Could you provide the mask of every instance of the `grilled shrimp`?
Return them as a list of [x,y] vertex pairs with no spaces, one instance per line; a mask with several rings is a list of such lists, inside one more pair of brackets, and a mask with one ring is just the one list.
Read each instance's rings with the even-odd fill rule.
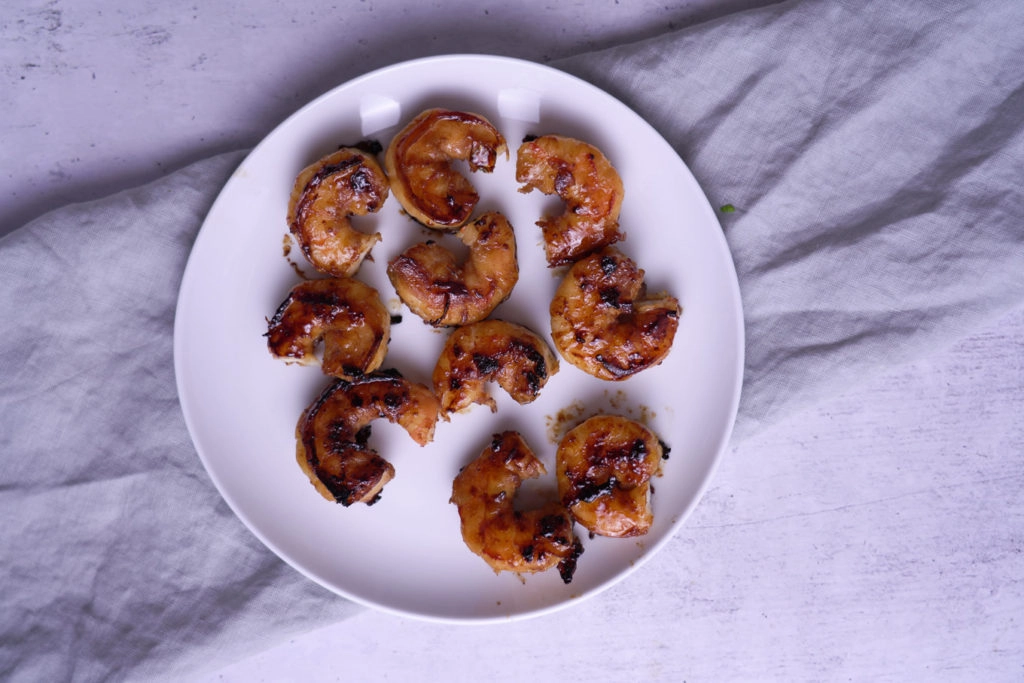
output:
[[653,521],[650,497],[650,479],[660,473],[664,449],[658,438],[642,424],[623,417],[607,415],[598,415],[587,420],[567,433],[558,446],[556,458],[556,475],[560,498],[577,522],[595,534],[614,537],[630,537],[646,534]]
[[542,338],[521,325],[499,320],[486,320],[455,329],[447,340],[432,375],[435,393],[439,397],[442,416],[463,410],[475,403],[489,406],[493,413],[496,409],[496,402],[486,393],[485,382],[495,381],[519,404],[533,402],[550,376],[558,371],[558,359]]
[[351,380],[379,368],[387,352],[390,332],[390,316],[375,289],[355,279],[345,277],[305,281],[295,286],[269,322],[267,337],[269,350],[274,356],[304,365],[316,363],[315,347],[322,342],[323,350],[321,368],[325,374]]
[[494,126],[483,117],[472,113],[429,108],[414,118],[392,139],[385,156],[385,167],[391,180],[393,192],[409,215],[429,227],[448,230],[463,225],[471,216],[479,197],[470,181],[452,166],[454,160],[467,161],[471,171],[492,172],[498,154],[508,155],[507,143]]
[[601,151],[589,144],[565,136],[548,135],[526,139],[518,149],[516,167],[516,180],[524,184],[520,191],[527,192],[536,189],[545,194],[556,194],[565,202],[565,212],[557,216],[544,216],[537,224],[541,227],[548,264],[553,267],[570,263],[585,255],[622,239],[618,220],[624,193],[623,184],[617,172]]
[[358,231],[352,226],[350,218],[377,212],[388,197],[389,191],[388,179],[376,160],[371,154],[355,148],[342,148],[310,165],[298,175],[291,196],[288,214],[289,229],[298,242],[305,257],[315,268],[330,275],[347,276],[354,274],[372,248],[381,238],[379,233],[368,234]]
[[428,387],[407,380],[394,370],[366,376],[351,382],[338,380],[328,387],[302,414],[296,428],[296,459],[320,495],[346,506],[360,502],[371,504],[375,502],[382,488],[395,475],[394,467],[368,445],[373,420],[383,418],[402,426],[417,444],[422,446],[432,441],[438,414],[438,401]]
[[675,297],[663,294],[647,299],[644,272],[631,260],[616,249],[608,247],[577,262],[572,266],[557,289],[550,306],[552,335],[555,346],[565,359],[575,366],[596,377],[607,380],[624,380],[645,369],[660,364],[670,351],[678,325],[681,308]]
[[462,325],[482,320],[509,296],[519,277],[515,238],[512,226],[501,213],[491,212],[460,228],[456,235],[470,250],[465,264],[459,264],[449,250],[432,241],[415,245],[393,260],[387,268],[389,278],[403,302],[415,313],[431,325],[440,326]]
[[507,431],[497,435],[477,458],[462,470],[454,479],[451,500],[458,508],[463,539],[470,550],[485,560],[496,573],[507,571],[519,574],[541,572],[557,565],[564,583],[569,583],[574,573],[577,559],[583,551],[582,545],[573,533],[573,522],[564,507],[556,502],[550,502],[539,508],[525,511],[516,510],[512,503],[523,480],[534,478],[546,473],[546,468],[517,432]]

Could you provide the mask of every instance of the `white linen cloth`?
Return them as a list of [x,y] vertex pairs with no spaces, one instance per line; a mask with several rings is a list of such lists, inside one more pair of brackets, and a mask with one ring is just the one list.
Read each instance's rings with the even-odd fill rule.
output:
[[[1024,201],[1018,186],[1024,174],[1024,31],[1024,4],[1013,2],[938,3],[793,2],[751,11],[557,64],[621,97],[660,130],[690,166],[714,204],[736,207],[720,216],[739,271],[747,326],[747,368],[736,438],[740,439],[799,405],[830,394],[890,365],[943,346],[1024,300]],[[204,160],[146,186],[98,201],[55,210],[0,241],[0,445],[4,458],[0,489],[0,676],[8,680],[91,680],[172,676],[215,665],[348,615],[359,609],[300,576],[263,547],[223,504],[192,448],[177,401],[172,360],[172,325],[178,285],[193,240],[208,208],[242,155],[236,152]]]
[[676,35],[573,58],[560,65],[624,99],[673,144],[716,206],[731,205],[736,211],[719,215],[738,270],[746,318],[747,346],[746,373],[736,438],[796,407],[860,380],[884,363],[899,363],[949,343],[1020,301],[1024,291],[1024,197],[1018,188],[1024,173],[1024,32],[1007,28],[1024,25],[1024,4],[1011,2],[796,2],[725,18]]

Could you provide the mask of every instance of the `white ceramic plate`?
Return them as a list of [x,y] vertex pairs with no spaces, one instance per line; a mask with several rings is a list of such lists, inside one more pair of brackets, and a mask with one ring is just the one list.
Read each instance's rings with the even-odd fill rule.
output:
[[[506,58],[458,55],[416,60],[377,71],[335,88],[285,120],[243,161],[215,202],[194,245],[180,291],[175,330],[175,361],[180,400],[189,430],[207,471],[234,512],[267,546],[308,577],[354,601],[408,616],[449,621],[488,621],[535,615],[569,605],[626,577],[665,544],[698,501],[727,443],[737,408],[743,365],[742,312],[735,270],[714,212],[684,163],[658,133],[630,109],[601,90],[553,68]],[[328,382],[317,367],[290,366],[271,357],[265,345],[266,321],[299,278],[284,252],[286,208],[293,182],[300,169],[336,147],[369,138],[386,145],[401,124],[431,105],[473,111],[489,118],[509,141],[511,159],[500,159],[494,174],[471,176],[483,200],[477,210],[501,209],[516,228],[522,276],[512,296],[493,314],[550,335],[548,305],[559,279],[545,264],[537,218],[560,207],[558,199],[516,192],[514,153],[524,135],[556,133],[585,139],[602,149],[619,171],[626,190],[620,222],[628,238],[618,246],[646,271],[649,290],[672,292],[685,307],[673,349],[664,363],[621,383],[599,382],[564,362],[534,403],[520,407],[494,386],[497,414],[480,405],[437,426],[434,443],[420,449],[397,425],[375,421],[371,442],[397,469],[377,505],[342,508],[317,494],[294,460],[294,428],[300,413]],[[554,490],[554,443],[576,421],[602,410],[643,420],[673,449],[654,488],[654,528],[642,539],[590,538],[579,528],[585,548],[572,583],[565,585],[555,571],[525,577],[495,573],[463,544],[456,507],[449,503],[452,480],[461,467],[479,454],[495,431],[518,429],[548,466],[549,476],[524,488],[523,496],[536,497]],[[387,262],[414,242],[436,237],[404,216],[392,196],[380,214],[357,220],[356,226],[384,235],[357,276],[377,288],[389,309],[399,316],[385,365],[426,384],[447,332],[431,329],[401,305],[384,273]],[[291,256],[302,270],[313,273],[296,248]]]

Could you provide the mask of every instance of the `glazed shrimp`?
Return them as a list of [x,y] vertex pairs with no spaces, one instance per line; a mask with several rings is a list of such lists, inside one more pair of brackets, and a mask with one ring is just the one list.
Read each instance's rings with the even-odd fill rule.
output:
[[362,216],[379,211],[390,191],[388,180],[374,156],[357,148],[343,148],[310,165],[298,175],[291,196],[288,213],[289,227],[307,260],[320,271],[335,276],[349,276],[354,274],[372,248],[381,238],[379,233],[368,234],[356,230],[351,223],[351,216]]
[[567,433],[558,446],[556,458],[556,475],[560,498],[577,522],[595,534],[614,537],[630,537],[646,534],[653,522],[650,494],[650,479],[660,473],[665,450],[655,434],[638,422],[620,416],[598,415],[587,420]]
[[493,413],[496,409],[496,402],[486,392],[485,382],[496,381],[517,403],[524,404],[534,401],[550,376],[558,371],[558,359],[542,338],[524,326],[499,320],[486,320],[456,329],[447,340],[432,375],[435,393],[439,398],[442,415],[446,420],[448,413],[462,411],[476,403],[489,406]]
[[451,500],[458,508],[463,539],[470,550],[485,560],[496,573],[507,571],[519,574],[540,572],[557,566],[564,582],[570,583],[576,567],[576,560],[583,551],[582,545],[573,533],[573,522],[564,507],[556,502],[548,503],[539,508],[525,511],[516,510],[513,501],[522,482],[546,473],[545,467],[517,432],[507,431],[496,435],[479,456],[459,473],[454,480]]
[[462,325],[482,320],[509,296],[519,277],[515,238],[512,226],[502,214],[493,211],[458,229],[457,236],[469,249],[469,256],[464,264],[457,263],[455,256],[443,246],[432,241],[415,245],[393,260],[387,267],[388,276],[401,300],[416,314],[429,324],[436,326]]
[[565,136],[548,135],[525,140],[517,151],[516,180],[524,184],[520,191],[524,193],[536,189],[545,194],[556,194],[565,202],[565,212],[557,216],[544,216],[537,224],[541,227],[548,264],[553,267],[570,263],[585,255],[622,239],[618,222],[624,191],[622,182],[617,172],[602,152],[592,145]]
[[323,373],[350,380],[378,369],[387,353],[390,331],[390,315],[382,303],[376,290],[355,279],[345,277],[305,281],[294,287],[268,323],[267,341],[270,352],[276,357],[304,365],[317,363],[316,344],[322,343],[323,351],[321,365]]
[[394,477],[394,467],[368,445],[372,420],[383,418],[402,426],[417,444],[422,446],[432,441],[438,414],[437,400],[430,389],[420,384],[408,381],[395,371],[368,375],[352,382],[338,380],[326,389],[302,414],[296,428],[296,460],[318,492],[328,500],[335,501],[345,506],[360,502],[371,504],[376,501],[384,485]]
[[670,351],[678,325],[681,308],[676,298],[665,294],[647,298],[643,270],[637,268],[636,264],[616,249],[610,247],[582,259],[572,266],[557,289],[550,306],[552,337],[556,348],[571,364],[600,379],[617,381],[626,379],[645,369],[660,364]]
[[434,108],[426,110],[414,118],[392,139],[385,156],[385,166],[396,197],[410,216],[429,227],[447,230],[461,226],[468,221],[480,198],[469,180],[451,165],[454,160],[467,161],[471,171],[492,172],[498,154],[508,155],[507,145],[503,137],[488,120],[478,114]]

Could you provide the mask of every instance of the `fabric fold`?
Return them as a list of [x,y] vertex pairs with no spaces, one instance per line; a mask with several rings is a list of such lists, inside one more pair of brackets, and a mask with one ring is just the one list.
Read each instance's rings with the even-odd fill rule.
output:
[[0,339],[1,414],[0,448],[6,457],[0,480],[0,511],[6,521],[0,532],[0,675],[7,680],[89,680],[167,676],[243,656],[291,634],[345,618],[359,609],[301,575],[263,546],[230,511],[205,473],[188,436],[176,394],[172,348],[176,295],[191,245],[211,203],[243,155],[231,153],[196,163],[152,184],[106,199],[56,210],[0,241],[0,308],[7,323]]
[[733,204],[735,213],[719,214],[741,282],[747,335],[745,382],[735,438],[866,378],[882,368],[949,345],[989,319],[1007,312],[1024,298],[1024,199],[1014,186],[1024,171],[1021,83],[1024,70],[1024,39],[1000,28],[1024,22],[1024,6],[1013,3],[970,3],[788,2],[723,18],[688,30],[565,60],[558,65],[621,97],[663,133],[693,171],[714,205]]

